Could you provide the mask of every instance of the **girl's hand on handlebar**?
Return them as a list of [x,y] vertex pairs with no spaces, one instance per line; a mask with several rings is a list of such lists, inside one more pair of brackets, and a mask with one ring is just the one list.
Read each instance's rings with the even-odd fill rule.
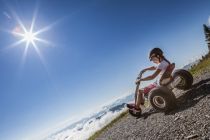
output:
[[135,83],[138,84],[140,83],[141,79],[137,79]]
[[143,73],[147,71],[147,69],[142,69],[144,70],[140,71],[139,76],[143,74]]
[[142,73],[142,74],[147,71],[147,69],[143,69],[140,73]]

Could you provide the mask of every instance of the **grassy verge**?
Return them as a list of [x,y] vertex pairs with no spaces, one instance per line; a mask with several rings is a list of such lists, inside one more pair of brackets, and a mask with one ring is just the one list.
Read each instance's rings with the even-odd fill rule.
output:
[[210,72],[210,54],[207,54],[207,55],[203,57],[203,60],[202,58],[198,64],[193,66],[193,68],[192,66],[190,70],[189,70],[194,76],[199,75],[205,70],[205,71]]
[[97,131],[90,137],[89,138],[88,140],[94,140],[101,134],[103,134],[101,133],[107,130],[112,127],[114,123],[122,119],[123,117],[128,115],[128,110],[122,113],[109,123],[101,129]]

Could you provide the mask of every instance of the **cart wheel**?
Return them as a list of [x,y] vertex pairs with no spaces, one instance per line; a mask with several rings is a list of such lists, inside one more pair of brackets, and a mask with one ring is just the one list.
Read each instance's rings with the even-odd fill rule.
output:
[[182,90],[186,90],[191,88],[193,81],[193,77],[191,73],[183,69],[178,69],[180,70],[176,70],[173,74],[172,76],[173,76],[174,81],[176,81],[176,79],[180,78],[180,81],[175,87]]
[[158,87],[150,91],[149,95],[149,99],[150,103],[152,106],[154,108],[159,111],[167,111],[175,107],[176,103],[176,99],[175,96],[171,90],[170,90],[166,87]]

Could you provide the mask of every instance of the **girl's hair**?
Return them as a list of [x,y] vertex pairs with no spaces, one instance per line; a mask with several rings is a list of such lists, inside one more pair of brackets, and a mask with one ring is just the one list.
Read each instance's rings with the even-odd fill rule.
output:
[[[160,57],[167,62],[169,63],[167,64],[171,64],[169,60],[167,60],[162,54]],[[159,60],[160,60],[160,59],[159,58]]]

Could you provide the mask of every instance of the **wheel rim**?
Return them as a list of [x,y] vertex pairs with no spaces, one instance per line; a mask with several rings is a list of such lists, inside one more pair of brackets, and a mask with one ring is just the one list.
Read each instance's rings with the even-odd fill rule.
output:
[[164,108],[166,105],[166,103],[163,97],[159,96],[155,96],[153,99],[153,102],[155,105],[156,106],[159,108]]
[[181,76],[179,76],[181,80],[179,84],[177,85],[180,86],[184,86],[186,84],[185,79]]

